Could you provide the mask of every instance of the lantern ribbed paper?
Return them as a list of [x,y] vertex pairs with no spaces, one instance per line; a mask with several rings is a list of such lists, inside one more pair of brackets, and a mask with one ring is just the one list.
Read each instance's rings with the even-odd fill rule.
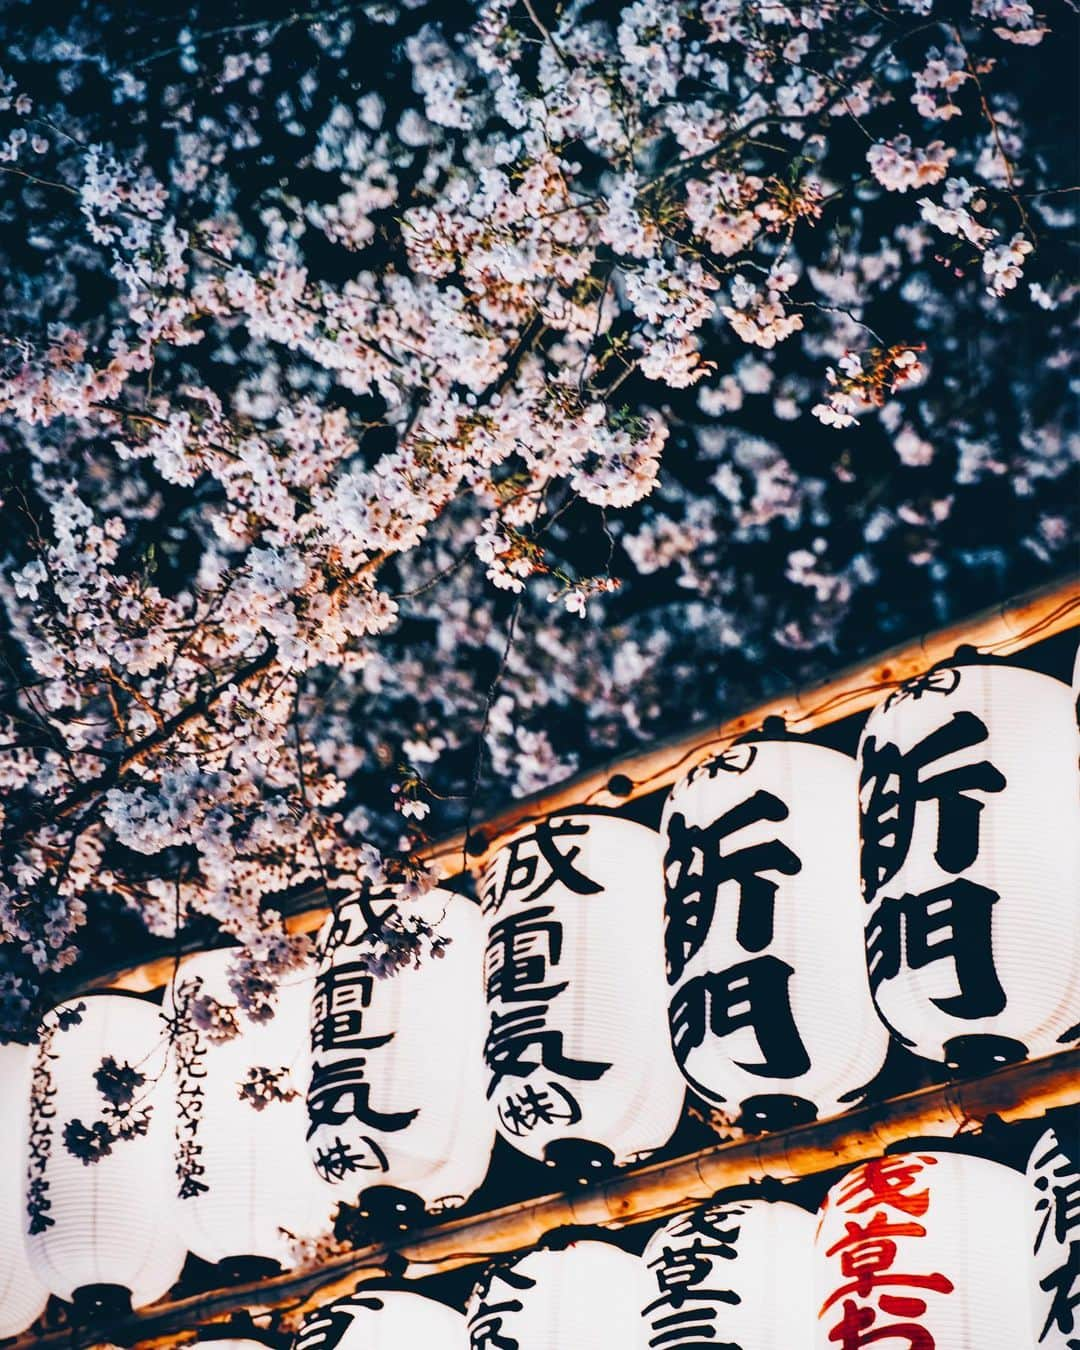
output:
[[65,1300],[82,1288],[108,1286],[130,1291],[132,1306],[139,1307],[162,1297],[177,1279],[186,1254],[178,1233],[172,1162],[172,1107],[166,1079],[166,1033],[157,1007],[134,996],[96,994],[61,1005],[48,1014],[42,1027],[32,1080],[27,1195],[28,1257],[37,1277],[54,1293]]
[[[180,1233],[191,1251],[208,1262],[253,1256],[289,1265],[289,1236],[312,1237],[330,1227],[334,1195],[313,1169],[307,1148],[304,1097],[310,1072],[307,1019],[315,970],[309,967],[283,975],[274,1017],[257,1023],[240,1011],[227,983],[232,951],[222,950],[197,955],[183,962],[167,995],[166,1013],[177,1018],[177,1033],[171,1054],[170,1079],[177,1103],[175,1151]],[[224,1038],[219,1029],[225,1021],[236,1031]]]
[[5,1155],[0,1165],[0,1338],[14,1336],[32,1324],[44,1312],[49,1292],[35,1274],[28,1261],[24,1243],[25,1216],[24,1191],[31,1069],[35,1052],[31,1047],[15,1044],[0,1045],[0,1133]]
[[467,1314],[473,1350],[497,1347],[501,1350],[617,1350],[632,1350],[641,1344],[642,1327],[640,1311],[648,1294],[648,1274],[639,1259],[606,1242],[586,1240],[572,1243],[563,1250],[534,1250],[512,1263],[497,1262],[488,1267],[469,1300]]
[[354,1296],[326,1305],[307,1319],[294,1341],[293,1350],[470,1350],[466,1320],[458,1311],[416,1293],[372,1286],[359,1288]]
[[803,1208],[784,1201],[772,1202],[758,1198],[725,1200],[722,1196],[705,1206],[674,1216],[649,1239],[641,1259],[649,1275],[649,1299],[642,1311],[645,1344],[652,1350],[697,1350],[706,1345],[736,1345],[761,1350],[794,1350],[805,1343],[816,1312],[813,1299],[813,1243],[817,1218]]
[[849,755],[792,738],[740,743],[695,769],[674,788],[664,810],[667,972],[671,990],[670,1016],[675,1054],[694,1090],[749,1126],[780,1125],[837,1113],[882,1068],[889,1040],[875,1013],[868,982],[862,934],[856,767]]
[[662,885],[660,843],[656,833],[637,823],[599,814],[571,813],[557,815],[513,837],[495,856],[484,877],[482,890],[488,927],[485,980],[490,1017],[485,1055],[489,1072],[488,1093],[497,1111],[499,1132],[514,1147],[538,1159],[557,1142],[580,1141],[609,1151],[622,1164],[665,1145],[678,1123],[685,1090],[669,1045],[662,957]]
[[948,1152],[918,1152],[879,1158],[851,1170],[831,1189],[821,1209],[815,1244],[815,1298],[818,1310],[815,1350],[858,1350],[862,1346],[926,1350],[1018,1350],[1031,1344],[1027,1191],[1022,1174],[996,1163]]
[[1033,1260],[1031,1269],[1032,1327],[1034,1344],[1047,1350],[1074,1350],[1080,1343],[1080,1115],[1075,1113],[1062,1124],[1043,1133],[1032,1150],[1027,1167],[1031,1237],[1029,1247]]
[[1080,831],[1076,743],[1070,690],[1061,682],[1030,671],[995,664],[943,667],[893,693],[869,716],[859,748],[862,840],[861,859],[870,979],[880,1014],[901,1040],[919,1054],[976,1072],[1010,1059],[1051,1053],[1077,1034],[1080,1011]]
[[[423,920],[447,943],[440,955],[422,955],[420,962],[384,975],[371,973],[382,948],[367,937],[368,919],[358,900],[342,903],[320,934],[321,965],[314,989],[311,1024],[313,1072],[307,1100],[310,1154],[323,1178],[337,1185],[340,1197],[354,1202],[369,1186],[390,1186],[415,1194],[431,1209],[460,1204],[481,1185],[487,1171],[495,1134],[485,1097],[482,1051],[485,1022],[482,984],[483,922],[478,907],[460,895],[436,889],[419,899],[401,902],[401,915]],[[374,902],[382,915],[391,901],[380,899]]]

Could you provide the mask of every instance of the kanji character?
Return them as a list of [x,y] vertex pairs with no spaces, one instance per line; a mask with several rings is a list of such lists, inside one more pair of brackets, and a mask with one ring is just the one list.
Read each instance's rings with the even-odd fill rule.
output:
[[752,1028],[763,1059],[757,1064],[734,1061],[747,1072],[764,1077],[796,1078],[808,1071],[811,1064],[791,1012],[789,982],[794,968],[777,958],[768,955],[735,965],[722,972],[704,974],[691,979],[675,993],[669,1012],[674,1050],[680,1066],[685,1065],[691,1051],[702,1044],[707,1033],[722,1039],[743,1028]]
[[791,876],[801,871],[802,861],[784,844],[776,839],[725,852],[722,845],[729,836],[756,822],[786,820],[790,812],[783,802],[771,793],[759,790],[706,827],[688,825],[683,813],[674,813],[668,824],[668,843],[664,861],[666,884],[666,922],[665,943],[669,981],[674,983],[706,940],[713,919],[719,888],[734,880],[738,888],[736,939],[745,951],[761,952],[773,938],[775,892],[779,883],[762,874],[769,871]]
[[860,792],[863,799],[861,864],[865,898],[872,901],[880,887],[897,874],[909,854],[918,804],[936,800],[938,813],[935,859],[945,871],[956,874],[968,867],[979,854],[979,819],[985,803],[967,794],[976,791],[995,793],[1005,790],[1006,778],[986,759],[925,776],[922,771],[942,758],[984,742],[989,737],[985,724],[970,711],[961,711],[904,753],[893,743],[880,744],[874,735],[867,737],[862,752]]

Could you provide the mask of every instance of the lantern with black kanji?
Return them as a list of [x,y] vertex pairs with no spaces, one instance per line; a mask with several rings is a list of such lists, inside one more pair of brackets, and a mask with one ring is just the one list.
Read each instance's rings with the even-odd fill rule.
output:
[[1080,1116],[1074,1110],[1040,1136],[1028,1160],[1031,1270],[1032,1329],[1034,1345],[1052,1350],[1080,1345]]
[[1080,1036],[1080,829],[1076,743],[1070,690],[1060,680],[998,663],[941,667],[895,691],[871,713],[860,742],[861,860],[869,976],[878,1012],[904,1045],[927,1058],[944,1061],[955,1070],[978,1073],[1014,1059],[1050,1053]]
[[335,1301],[319,1309],[305,1320],[293,1343],[292,1350],[470,1350],[466,1320],[461,1313],[437,1301],[406,1289],[394,1288],[377,1283],[360,1287],[352,1296]]
[[789,736],[741,742],[694,769],[674,788],[664,809],[665,945],[672,1040],[678,1062],[693,1089],[746,1128],[774,1128],[833,1114],[843,1109],[881,1069],[889,1042],[874,1013],[864,959],[858,865],[858,824],[855,763],[849,756]]
[[157,1007],[137,997],[114,993],[90,995],[58,1006],[43,1019],[31,1081],[26,1208],[28,1258],[37,1278],[57,1297],[75,1301],[82,1315],[93,1310],[144,1306],[164,1295],[178,1277],[187,1252],[178,1236],[172,1157],[172,1106],[165,1073],[167,1034]]
[[648,1289],[647,1273],[638,1258],[605,1241],[583,1240],[569,1243],[563,1250],[536,1249],[516,1259],[496,1260],[487,1267],[470,1297],[466,1311],[472,1347],[511,1347],[515,1350],[619,1350],[639,1346],[642,1331],[641,1312]]
[[168,992],[164,1010],[175,1026],[169,1073],[176,1104],[175,1165],[180,1233],[189,1249],[206,1262],[228,1262],[239,1273],[257,1274],[261,1265],[288,1266],[291,1262],[290,1239],[314,1236],[330,1227],[334,1196],[314,1170],[307,1151],[304,1097],[309,1077],[308,1016],[314,971],[308,967],[282,975],[273,1016],[255,1020],[239,1008],[227,980],[234,953],[227,949],[200,954],[183,961]]
[[16,1335],[28,1327],[44,1312],[49,1292],[37,1277],[29,1263],[24,1244],[25,1213],[24,1194],[31,1072],[34,1055],[33,1048],[17,1044],[0,1044],[0,1135],[6,1156],[0,1166],[0,1339]]
[[567,812],[520,832],[496,853],[482,880],[483,905],[488,926],[485,977],[489,1017],[485,1056],[488,1071],[487,1094],[495,1109],[501,1136],[525,1154],[576,1170],[630,1162],[666,1144],[678,1124],[685,1090],[668,1039],[662,957],[662,881],[659,837],[644,825],[600,813]]
[[[495,1134],[484,1094],[483,1049],[485,1018],[482,981],[483,921],[477,906],[462,896],[436,889],[416,900],[396,900],[393,895],[342,902],[319,936],[320,965],[311,1007],[312,1074],[307,1099],[309,1151],[316,1168],[341,1199],[380,1208],[379,1218],[396,1217],[403,1228],[425,1209],[440,1210],[460,1205],[484,1182]],[[414,961],[386,970],[385,933],[415,931],[418,923],[435,936],[435,946]]]
[[855,1167],[831,1188],[820,1210],[814,1257],[815,1301],[817,1306],[815,1350],[856,1350],[879,1345],[929,1350],[1013,1350],[1030,1345],[1030,1308],[1027,1191],[1022,1174],[997,1163],[948,1151],[893,1154]]
[[651,1236],[641,1257],[649,1275],[648,1300],[641,1311],[646,1345],[671,1350],[697,1350],[704,1345],[738,1345],[760,1350],[791,1350],[804,1344],[814,1317],[812,1269],[816,1217],[799,1206],[781,1200],[721,1195],[707,1205],[674,1216]]

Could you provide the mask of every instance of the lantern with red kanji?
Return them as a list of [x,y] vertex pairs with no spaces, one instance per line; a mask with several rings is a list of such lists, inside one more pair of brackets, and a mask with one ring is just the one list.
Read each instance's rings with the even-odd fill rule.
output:
[[1080,830],[1076,738],[1070,690],[1063,682],[1018,667],[972,663],[939,668],[893,692],[869,717],[860,743],[861,861],[869,977],[879,1013],[903,1044],[926,1058],[945,1061],[954,1070],[979,1073],[1011,1060],[1052,1053],[1080,1035]]
[[1012,1169],[984,1159],[945,1151],[894,1154],[857,1166],[831,1188],[821,1208],[815,1243],[815,1298],[818,1306],[814,1350],[875,1350],[879,1346],[901,1350],[1015,1350],[1030,1344],[1029,1318],[1027,1192],[1023,1177]]

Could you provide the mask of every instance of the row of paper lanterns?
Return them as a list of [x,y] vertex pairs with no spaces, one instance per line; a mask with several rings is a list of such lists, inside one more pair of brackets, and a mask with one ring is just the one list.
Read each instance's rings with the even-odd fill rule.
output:
[[1068,686],[1046,676],[998,664],[944,668],[895,692],[870,716],[856,758],[791,737],[747,741],[693,770],[670,793],[659,832],[608,814],[564,812],[520,832],[497,852],[482,881],[482,915],[462,898],[437,890],[415,912],[453,938],[444,959],[380,985],[365,970],[372,949],[366,911],[357,900],[342,905],[323,933],[313,1021],[313,1072],[308,1096],[310,1141],[319,1171],[348,1190],[374,1178],[419,1194],[430,1208],[455,1202],[480,1183],[487,1161],[469,1163],[458,1142],[484,1138],[489,1102],[498,1135],[532,1158],[581,1167],[630,1164],[666,1144],[680,1119],[686,1082],[730,1123],[760,1130],[842,1112],[882,1070],[892,1033],[910,1051],[968,1073],[1060,1050],[1080,1036],[1080,799],[1075,722]]
[[0,1094],[9,1134],[26,1133],[27,1173],[12,1168],[12,1203],[0,1211],[0,1279],[33,1315],[45,1294],[128,1290],[136,1307],[158,1298],[173,1284],[188,1249],[209,1262],[253,1256],[288,1264],[288,1239],[325,1229],[333,1204],[391,1187],[404,1216],[414,1195],[431,1211],[461,1204],[484,1181],[496,1132],[530,1157],[587,1169],[636,1161],[666,1144],[680,1119],[686,1082],[731,1120],[762,1128],[839,1112],[882,1068],[891,1029],[910,1050],[966,1069],[1061,1048],[1080,1033],[1080,833],[1077,829],[1077,741],[1068,687],[1043,675],[996,664],[946,667],[893,693],[868,719],[857,759],[793,738],[749,740],[696,769],[673,789],[657,832],[613,815],[567,812],[521,832],[500,849],[483,879],[483,906],[438,890],[409,906],[449,941],[442,956],[383,979],[372,973],[368,915],[356,900],[341,905],[322,933],[320,966],[285,985],[276,1018],[225,1037],[232,1014],[227,952],[207,953],[184,962],[166,998],[169,1039],[153,1004],[122,994],[91,995],[48,1015],[36,1053],[0,1047]]
[[831,1188],[816,1216],[787,1200],[759,1198],[747,1187],[675,1216],[650,1236],[641,1258],[591,1237],[495,1261],[483,1271],[464,1313],[389,1281],[372,1283],[310,1315],[294,1341],[293,1350],[633,1350],[722,1350],[860,1350],[880,1345],[911,1350],[1018,1350],[1075,1345],[1080,1278],[1068,1239],[1080,1235],[1074,1203],[1080,1168],[1050,1129],[1033,1150],[1028,1176],[979,1157],[930,1150],[892,1154],[854,1167]]

